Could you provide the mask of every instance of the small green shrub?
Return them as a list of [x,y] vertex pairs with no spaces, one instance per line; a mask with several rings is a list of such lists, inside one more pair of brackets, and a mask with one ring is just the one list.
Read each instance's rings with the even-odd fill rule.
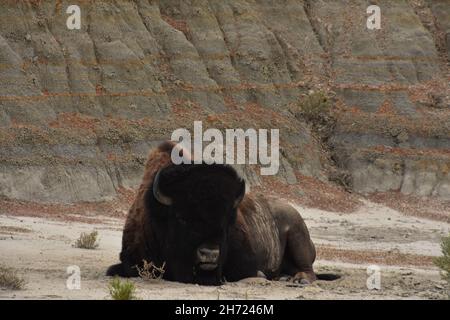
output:
[[436,258],[434,262],[441,270],[442,268],[442,276],[446,281],[450,283],[450,235],[448,236],[443,238],[441,245],[443,256]]
[[122,281],[118,278],[115,278],[110,282],[109,287],[109,291],[111,296],[113,300],[132,300],[136,299],[135,294],[136,289],[134,283],[130,281],[126,280],[127,281]]
[[296,104],[291,105],[290,110],[294,116],[311,124],[313,130],[325,144],[333,131],[336,121],[335,117],[332,112],[333,101],[327,93],[323,91],[311,91],[306,95]]
[[299,114],[301,116],[306,120],[314,124],[323,121],[325,117],[329,116],[330,110],[331,112],[332,103],[328,96],[325,92],[321,91],[312,91],[302,99],[298,104],[298,109],[294,112]]
[[12,290],[18,290],[23,289],[26,283],[26,281],[17,274],[17,271],[11,268],[7,268],[0,266],[0,288],[2,288]]
[[75,242],[74,246],[78,248],[89,249],[94,249],[98,247],[98,231],[94,231],[90,233],[81,233],[80,237]]

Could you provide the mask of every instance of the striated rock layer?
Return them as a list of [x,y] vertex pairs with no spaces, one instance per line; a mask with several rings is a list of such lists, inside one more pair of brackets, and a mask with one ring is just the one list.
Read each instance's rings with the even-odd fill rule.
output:
[[[178,127],[192,128],[194,120],[202,120],[205,128],[280,128],[282,163],[277,179],[286,184],[300,184],[298,174],[326,181],[335,170],[348,174],[353,189],[358,192],[391,191],[450,199],[450,109],[449,100],[450,6],[449,0],[423,1],[376,1],[382,12],[382,30],[366,29],[366,8],[372,1],[356,0],[348,1],[254,0],[75,1],[81,9],[81,30],[68,30],[66,26],[66,10],[74,1],[5,1],[0,2],[0,196],[10,199],[44,202],[70,203],[113,199],[120,188],[134,188],[139,183],[148,149],[167,137]],[[336,94],[333,109],[337,122],[326,145],[312,133],[311,126],[288,111],[310,90],[322,90]],[[259,184],[262,180],[252,166],[241,169],[252,184]]]

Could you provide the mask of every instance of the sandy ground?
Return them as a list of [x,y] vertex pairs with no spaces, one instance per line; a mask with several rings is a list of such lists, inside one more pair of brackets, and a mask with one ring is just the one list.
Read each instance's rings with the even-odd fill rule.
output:
[[[439,239],[450,232],[450,223],[408,216],[381,205],[366,201],[363,206],[353,213],[338,213],[296,206],[305,219],[318,250],[318,259],[315,264],[316,272],[330,272],[342,274],[342,278],[335,281],[318,281],[308,286],[302,286],[287,282],[253,278],[234,283],[228,283],[218,287],[207,287],[170,282],[161,280],[147,281],[140,279],[133,280],[137,286],[137,297],[144,299],[447,299],[449,294],[448,287],[440,277],[438,269],[432,263],[433,257],[440,254]],[[123,219],[104,217],[101,224],[94,224],[9,215],[0,215],[0,265],[14,267],[27,281],[25,288],[17,291],[0,290],[0,299],[109,299],[107,286],[111,279],[103,275],[110,264],[117,262],[120,249]],[[98,230],[100,237],[100,246],[94,250],[80,249],[72,246],[82,232]],[[81,290],[69,290],[66,286],[67,266],[78,265],[81,271]],[[368,277],[367,267],[373,264],[380,266],[381,290],[368,290],[366,283]]]

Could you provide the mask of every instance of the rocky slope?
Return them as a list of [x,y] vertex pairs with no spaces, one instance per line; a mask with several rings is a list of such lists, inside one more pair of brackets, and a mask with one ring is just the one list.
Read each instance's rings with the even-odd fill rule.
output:
[[[75,1],[5,1],[0,2],[0,196],[7,199],[54,203],[69,203],[110,200],[123,188],[134,188],[139,181],[148,149],[180,127],[191,128],[194,120],[203,120],[204,127],[231,128],[280,128],[282,164],[277,183],[302,186],[304,176],[326,181],[336,173],[348,177],[350,187],[357,192],[398,191],[402,193],[450,199],[450,109],[449,100],[450,4],[448,0],[350,1],[253,0]],[[334,97],[333,112],[336,122],[326,142],[313,132],[311,125],[290,112],[311,90],[327,92]],[[366,29],[366,7],[375,2],[382,8],[382,30]],[[68,30],[66,8],[77,3],[81,9],[81,30]],[[249,166],[244,173],[256,186],[262,179]]]

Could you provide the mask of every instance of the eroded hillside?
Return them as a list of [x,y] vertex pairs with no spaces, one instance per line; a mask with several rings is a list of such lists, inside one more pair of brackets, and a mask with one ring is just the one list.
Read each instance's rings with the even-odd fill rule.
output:
[[[449,103],[450,3],[446,0],[423,0],[375,1],[382,9],[382,30],[368,30],[366,8],[372,1],[357,0],[339,1],[264,0],[132,1],[16,1],[2,0],[0,6],[0,195],[11,206],[10,200],[50,203],[70,203],[112,200],[138,184],[148,150],[160,140],[169,138],[174,128],[191,127],[194,120],[203,120],[204,127],[229,128],[280,128],[282,164],[278,177],[265,179],[265,185],[275,185],[280,192],[287,186],[300,186],[292,192],[307,196],[314,188],[333,197],[335,187],[327,181],[336,175],[348,179],[350,188],[361,193],[393,192],[450,199],[450,107]],[[326,142],[311,129],[311,124],[290,112],[311,90],[325,92],[333,97],[333,112],[336,122]],[[79,4],[82,15],[81,30],[68,30],[66,8],[71,4]],[[250,167],[244,170],[248,179],[257,186],[262,178]],[[351,207],[353,199],[344,200]]]

